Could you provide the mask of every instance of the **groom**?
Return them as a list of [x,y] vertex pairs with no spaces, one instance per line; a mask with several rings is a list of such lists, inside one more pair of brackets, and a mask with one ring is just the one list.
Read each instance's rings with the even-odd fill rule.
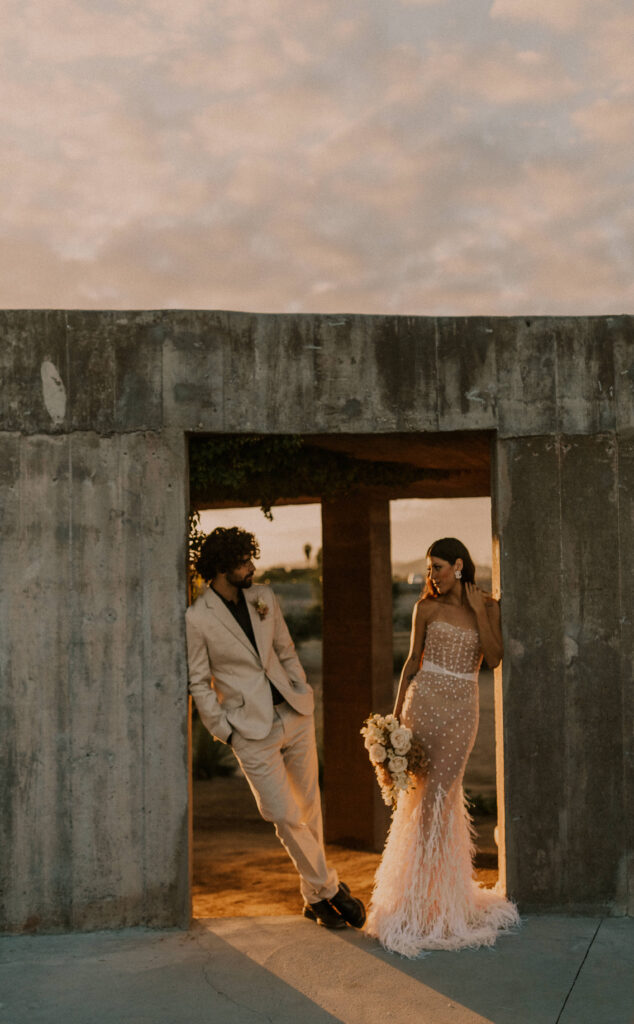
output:
[[252,790],[262,818],[275,824],[276,832],[299,873],[304,916],[328,928],[361,927],[365,920],[365,908],[328,865],[325,858],[313,714],[314,699],[272,587],[252,584],[259,548],[254,536],[241,528],[216,528],[204,542],[195,568],[209,586],[187,610],[186,621],[190,688],[203,724],[215,738],[231,745]]

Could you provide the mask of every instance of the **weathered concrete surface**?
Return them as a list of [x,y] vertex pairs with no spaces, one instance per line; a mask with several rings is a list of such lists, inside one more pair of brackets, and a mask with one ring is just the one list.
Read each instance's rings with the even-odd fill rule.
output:
[[[101,433],[151,430],[164,426],[161,376],[163,339],[155,331],[156,313],[136,313],[131,316],[121,313],[45,311],[14,313],[0,310],[1,361],[3,386],[0,398],[0,429],[29,433],[76,430],[96,431]],[[46,388],[42,386],[42,367],[47,362],[56,368],[67,401],[64,414],[58,421],[47,406]]]
[[[622,863],[622,883],[628,894],[628,913],[634,916],[634,780],[632,768],[634,764],[634,687],[631,683],[633,677],[634,627],[634,572],[630,571],[634,563],[634,432],[630,429],[629,433],[623,432],[618,441],[619,475],[618,498],[618,532],[620,547],[619,571],[622,614],[619,621],[621,635],[619,676],[623,682],[622,693],[622,725],[624,764],[624,821],[627,837]],[[634,409],[632,409],[632,422],[634,422]],[[634,369],[631,376],[634,382]]]
[[[558,433],[585,434],[631,428],[634,418],[634,380],[631,317],[557,318],[455,318],[276,315],[189,311],[149,312],[1,311],[3,389],[0,400],[0,429],[32,433],[88,429],[102,432],[175,427],[188,431],[231,432],[373,433],[466,430],[493,430],[510,437]],[[57,423],[46,406],[40,379],[44,361],[56,367],[66,393],[68,408]]]
[[[439,435],[455,430],[492,433],[492,485],[503,599],[506,655],[499,680],[508,884],[522,906],[621,913],[633,907],[632,650],[634,483],[634,336],[632,317],[474,319],[340,316],[283,316],[214,312],[154,312],[6,311],[0,314],[0,656],[3,719],[2,772],[2,928],[52,929],[184,923],[188,906],[186,675],[183,636],[188,432],[296,432],[314,435]],[[368,683],[366,714],[376,699]]]
[[182,642],[185,548],[184,440],[181,435],[137,433],[104,436],[94,433],[2,437],[0,580],[3,613],[0,651],[3,685],[3,781],[6,787],[2,818],[2,912],[4,927],[13,930],[89,928],[142,922],[159,926],[188,921],[186,720],[187,692]]
[[150,933],[142,931],[66,936],[0,938],[0,1013],[5,1024],[120,1024],[169,1024],[186,1019],[191,1024],[253,1024],[262,1020],[279,1024],[382,1024],[387,1020],[453,1024],[631,1024],[634,1001],[632,965],[634,958],[634,921],[534,916],[525,920],[519,932],[499,939],[495,949],[433,954],[413,962],[383,951],[375,941],[353,931],[331,933],[297,917],[203,920],[189,933]]
[[[623,731],[623,705],[630,700],[631,670],[623,672],[620,660],[627,647],[632,605],[625,604],[620,589],[618,504],[619,450],[613,435],[563,436],[498,441],[496,459],[503,617],[506,640],[503,679],[506,825],[507,829],[507,885],[526,908],[572,905],[579,910],[627,913],[626,852],[628,848],[626,810],[630,785]],[[609,830],[597,823],[610,821]]]

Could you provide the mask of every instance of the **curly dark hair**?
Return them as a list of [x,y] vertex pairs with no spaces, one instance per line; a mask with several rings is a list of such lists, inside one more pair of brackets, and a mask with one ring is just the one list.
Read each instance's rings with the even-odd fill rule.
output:
[[242,562],[249,558],[258,558],[260,554],[259,546],[253,534],[239,527],[224,528],[219,526],[207,536],[202,545],[200,554],[195,564],[196,571],[208,583],[219,573],[231,572],[239,567]]
[[[432,543],[427,551],[426,556],[431,557],[435,556],[453,565],[459,557],[463,562],[462,573],[462,583],[475,583],[475,565],[466,546],[458,539],[449,537],[440,539]],[[423,598],[428,599],[436,596],[428,576],[424,589]]]

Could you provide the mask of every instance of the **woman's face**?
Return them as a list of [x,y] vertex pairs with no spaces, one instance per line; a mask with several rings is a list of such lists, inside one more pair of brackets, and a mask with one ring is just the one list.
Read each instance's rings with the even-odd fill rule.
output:
[[457,570],[462,568],[462,560],[459,559],[453,564],[434,555],[427,557],[427,572],[430,579],[434,593],[440,595],[448,593],[458,582],[455,575]]

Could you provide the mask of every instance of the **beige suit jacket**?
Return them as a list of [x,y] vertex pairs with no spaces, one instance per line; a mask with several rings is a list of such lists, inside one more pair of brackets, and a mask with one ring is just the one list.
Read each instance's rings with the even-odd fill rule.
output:
[[[244,632],[222,600],[211,588],[206,589],[186,611],[186,625],[190,689],[203,723],[213,736],[225,742],[234,730],[249,739],[262,739],[270,732],[273,722],[273,703],[269,680],[297,713],[310,715],[314,707],[314,695],[303,670],[274,592],[269,585],[255,585],[244,591],[257,645],[256,651]],[[259,615],[255,607],[257,601],[267,609],[263,618]]]

